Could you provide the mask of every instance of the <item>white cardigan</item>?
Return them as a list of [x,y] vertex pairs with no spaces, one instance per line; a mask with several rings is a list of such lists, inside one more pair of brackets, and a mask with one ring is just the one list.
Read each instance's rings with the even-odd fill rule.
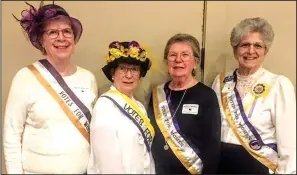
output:
[[[13,80],[10,90],[6,107],[4,125],[4,132],[3,139],[5,160],[8,174],[21,174],[26,173],[35,174],[50,174],[54,173],[81,174],[86,172],[89,156],[89,144],[65,114],[59,105],[37,80],[30,70],[25,67],[16,74]],[[82,68],[78,67],[76,73],[70,76],[63,77],[65,81],[78,97],[92,113],[92,108],[97,96],[97,87],[94,75],[90,72]]]
[[[284,76],[274,74],[262,68],[261,68],[254,74],[264,73],[260,78],[261,83],[262,81],[270,83],[275,76],[277,80],[270,89],[271,89],[263,102],[257,104],[249,121],[255,128],[260,135],[264,143],[271,143],[276,142],[279,156],[278,163],[278,167],[275,174],[296,174],[296,103],[294,87],[289,79]],[[232,130],[225,117],[225,115],[222,115],[222,126],[221,138],[222,142],[240,145],[240,143]],[[212,88],[216,91],[220,106],[221,113],[224,114],[221,100],[220,79],[220,75],[218,75],[213,83]],[[243,106],[246,106],[248,102],[250,102],[253,97],[251,93],[242,98]],[[249,111],[246,111],[247,114]]]
[[[102,97],[97,100],[94,108],[93,117],[91,123],[91,154],[88,169],[88,174],[154,174],[155,172],[154,162],[151,153],[147,152],[144,140],[139,130],[130,119],[126,117],[110,99]],[[141,103],[132,98],[132,99],[145,114],[147,114],[145,109]],[[113,86],[111,89],[115,89]]]

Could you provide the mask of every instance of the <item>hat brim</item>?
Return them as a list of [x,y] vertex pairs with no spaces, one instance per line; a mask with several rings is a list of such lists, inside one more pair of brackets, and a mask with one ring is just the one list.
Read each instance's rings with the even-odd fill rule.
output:
[[81,23],[78,19],[71,17],[70,18],[72,25],[74,31],[75,39],[74,39],[76,43],[78,42],[82,34],[83,30],[82,24]]
[[109,81],[110,80],[112,83],[113,79],[112,81],[111,68],[112,68],[110,63],[109,63],[103,67],[102,70]]

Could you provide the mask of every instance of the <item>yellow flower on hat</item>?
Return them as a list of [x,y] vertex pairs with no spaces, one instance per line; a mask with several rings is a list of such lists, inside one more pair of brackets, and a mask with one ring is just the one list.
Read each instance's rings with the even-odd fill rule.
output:
[[110,48],[109,51],[109,57],[106,58],[107,62],[111,62],[115,60],[116,59],[123,57],[130,57],[140,61],[145,62],[149,55],[149,51],[145,47],[141,47],[138,45],[134,43],[134,46],[132,43],[129,47],[128,45],[129,48],[125,48],[123,45],[119,44],[114,48]]
[[121,45],[120,47],[120,51],[123,52],[124,52],[125,49],[124,46]]
[[132,47],[129,49],[129,53],[130,57],[135,58],[138,60],[139,58],[138,57],[139,53],[139,49],[136,47]]
[[112,55],[110,55],[109,59],[110,61],[108,62],[111,62],[115,60],[115,57]]
[[125,47],[123,54],[124,57],[128,57],[129,55],[129,50],[126,48]]
[[120,46],[120,50],[122,54],[121,56],[126,57],[130,56],[129,55],[128,51],[129,52],[130,51],[126,48],[123,47],[125,46]]
[[120,58],[122,55],[121,51],[120,50],[115,48],[111,48],[110,50],[110,54],[116,58]]
[[139,60],[144,62],[145,61],[147,56],[147,53],[144,49],[140,54],[139,58],[141,59]]

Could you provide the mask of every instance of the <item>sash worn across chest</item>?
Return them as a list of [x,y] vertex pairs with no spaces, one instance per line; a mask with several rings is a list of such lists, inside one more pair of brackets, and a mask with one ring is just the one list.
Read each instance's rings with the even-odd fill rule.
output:
[[148,118],[139,108],[132,100],[123,94],[116,90],[110,90],[103,95],[100,97],[104,97],[110,100],[119,108],[121,112],[131,120],[139,130],[141,133],[144,139],[145,144],[148,151],[149,152],[150,152],[153,139],[155,135],[155,132]]
[[164,89],[164,83],[153,90],[153,104],[156,121],[159,128],[169,146],[175,155],[180,161],[187,170],[192,174],[201,174],[203,167],[202,161],[199,156],[199,150],[190,144],[183,138],[179,132],[179,128],[178,124],[173,122],[172,115],[170,111],[168,103],[166,99],[166,95]]
[[49,62],[45,59],[36,62],[28,66],[29,69],[40,83],[59,105],[75,126],[87,141],[90,142],[89,135],[89,123],[91,119],[91,114],[89,110],[78,98],[74,93],[68,86],[61,76]]
[[[254,126],[250,122],[247,116],[243,106],[242,100],[236,87],[237,79],[235,70],[231,75],[226,76],[223,74],[220,75],[221,95],[222,104],[225,116],[234,133],[242,145],[252,156],[263,164],[270,169],[275,172],[277,165],[277,160],[278,156],[276,144],[275,143],[265,144]],[[258,81],[255,86],[253,86],[251,90],[255,95],[250,111],[248,116],[252,116],[253,111],[257,102],[261,102],[269,92],[269,85],[262,83]],[[270,82],[271,87],[275,81]],[[259,79],[262,77],[258,77]]]

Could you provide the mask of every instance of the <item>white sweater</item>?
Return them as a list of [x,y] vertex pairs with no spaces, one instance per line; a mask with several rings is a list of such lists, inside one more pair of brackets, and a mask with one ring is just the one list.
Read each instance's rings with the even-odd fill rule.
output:
[[[59,105],[38,81],[29,69],[25,67],[16,74],[13,80],[9,94],[5,113],[3,142],[4,146],[4,151],[7,173],[12,174],[25,173],[48,174],[59,173],[75,174],[77,173],[81,174],[86,172],[89,156],[89,144],[65,114]],[[97,96],[97,87],[94,75],[90,72],[77,66],[77,72],[70,76],[63,77],[66,83],[91,112]]]
[[[119,108],[109,99],[102,97],[101,96],[96,103],[91,124],[91,151],[90,160],[88,168],[88,174],[155,174],[155,167],[153,158],[150,152],[148,152],[144,142],[144,139],[139,130],[131,120],[121,112]],[[141,103],[132,98],[132,99],[146,116],[147,115],[146,111]],[[115,89],[113,86],[111,89]]]

